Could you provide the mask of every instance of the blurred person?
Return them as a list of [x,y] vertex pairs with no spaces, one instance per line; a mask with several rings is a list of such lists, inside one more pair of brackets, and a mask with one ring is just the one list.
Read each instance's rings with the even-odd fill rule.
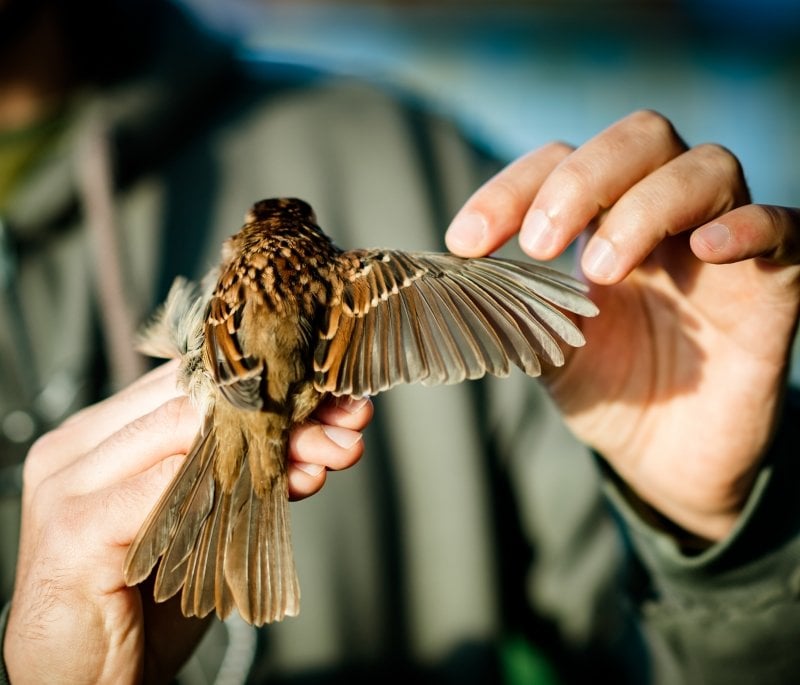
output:
[[[581,682],[598,672],[619,683],[790,682],[800,676],[798,587],[797,400],[785,381],[798,310],[798,210],[752,205],[738,161],[719,145],[688,147],[667,120],[653,112],[634,112],[578,148],[552,143],[504,167],[443,120],[374,87],[278,65],[243,66],[226,45],[168,3],[12,2],[1,4],[0,127],[0,210],[3,273],[0,421],[3,431],[3,590],[3,664],[10,682],[169,682],[194,651],[178,680],[242,677],[250,682],[350,682],[390,676],[432,682]],[[292,436],[292,495],[299,499],[320,490],[327,470],[359,466],[292,510],[293,535],[303,595],[301,616],[256,631],[238,622],[185,620],[172,602],[154,606],[147,588],[125,588],[121,565],[128,545],[187,449],[199,420],[176,390],[172,363],[146,373],[130,345],[136,326],[163,297],[175,274],[202,275],[255,199],[282,195],[304,197],[339,245],[428,249],[448,248],[467,257],[491,253],[515,237],[530,258],[554,260],[578,237],[586,243],[580,262],[601,316],[580,323],[589,343],[537,383],[519,374],[446,388],[397,388],[371,403],[331,402]],[[19,462],[26,456],[21,493]]]

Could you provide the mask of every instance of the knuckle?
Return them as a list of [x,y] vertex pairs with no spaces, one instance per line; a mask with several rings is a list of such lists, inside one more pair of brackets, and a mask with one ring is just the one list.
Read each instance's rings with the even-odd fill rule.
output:
[[653,220],[663,215],[665,199],[662,193],[648,187],[644,187],[635,192],[624,196],[614,208],[615,214],[624,216],[628,225],[636,232],[649,226],[656,225]]
[[679,138],[671,121],[666,117],[657,111],[650,109],[641,109],[634,112],[628,117],[628,121],[644,132],[649,136],[661,140],[677,140]]
[[556,162],[557,162],[565,158],[575,150],[575,147],[563,141],[557,140],[553,140],[540,147],[538,153]]
[[743,178],[743,172],[741,164],[737,157],[726,147],[717,143],[702,143],[693,148],[694,153],[700,157],[704,162],[712,165],[727,178],[732,179],[738,179]]
[[32,445],[23,464],[22,474],[23,486],[26,490],[32,490],[39,486],[47,477],[52,467],[54,450],[64,448],[64,444],[60,429],[55,429],[39,437]]
[[485,192],[482,192],[477,199],[479,205],[489,205],[500,208],[519,206],[525,199],[521,188],[507,175],[502,172],[493,178],[489,185],[484,188]]
[[74,507],[71,503],[74,498],[65,492],[64,484],[58,473],[44,478],[28,493],[25,509],[30,519],[30,524],[34,530],[39,530],[50,542],[60,540],[65,532],[69,532],[73,517]]
[[716,211],[723,211],[735,206],[749,202],[749,193],[740,161],[728,148],[716,143],[703,143],[694,147],[691,152],[695,157],[700,167],[717,180],[716,186],[718,198]]
[[153,432],[161,434],[173,434],[178,432],[185,416],[186,398],[175,398],[166,402],[153,411],[133,420],[121,429],[120,433],[126,439],[143,432]]
[[767,236],[765,241],[769,248],[767,254],[778,263],[787,265],[796,264],[800,261],[800,233],[796,226],[786,223],[786,208],[768,205],[751,205],[747,208],[750,219],[750,223],[761,228],[758,230]]
[[582,198],[591,197],[597,199],[597,204],[605,207],[610,204],[610,198],[598,197],[598,190],[595,178],[597,172],[594,166],[594,160],[576,156],[567,157],[551,177],[557,179],[557,185],[562,196],[572,198]]

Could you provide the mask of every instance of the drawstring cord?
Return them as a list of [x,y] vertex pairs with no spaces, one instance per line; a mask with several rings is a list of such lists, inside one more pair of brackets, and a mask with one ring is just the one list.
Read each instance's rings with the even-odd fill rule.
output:
[[76,149],[77,182],[90,239],[93,272],[100,313],[100,322],[107,350],[111,390],[118,390],[137,378],[146,370],[145,360],[133,347],[137,320],[128,293],[119,234],[114,215],[112,169],[108,130],[101,112],[96,108],[87,118],[78,139]]

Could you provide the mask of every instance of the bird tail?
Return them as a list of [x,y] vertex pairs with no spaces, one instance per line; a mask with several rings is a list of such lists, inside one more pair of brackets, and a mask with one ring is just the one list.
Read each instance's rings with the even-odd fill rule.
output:
[[207,420],[184,463],[143,525],[129,549],[124,566],[125,583],[134,585],[146,579],[160,559],[154,587],[155,601],[165,601],[182,589],[181,606],[184,615],[203,617],[215,609],[218,616],[224,620],[235,606],[246,622],[256,625],[277,621],[299,613],[300,591],[293,558],[288,505],[288,481],[284,470],[275,474],[266,487],[254,488],[247,458],[243,460],[230,492],[225,492],[215,478],[214,465],[218,442],[211,421]]

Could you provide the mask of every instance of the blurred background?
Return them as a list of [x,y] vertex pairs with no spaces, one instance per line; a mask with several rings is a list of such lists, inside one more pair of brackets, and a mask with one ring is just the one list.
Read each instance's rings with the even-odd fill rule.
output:
[[766,203],[797,204],[800,200],[800,6],[798,0],[500,0],[352,0],[346,1],[182,0],[222,30],[238,35],[250,57],[266,56],[366,77],[405,89],[461,121],[468,130],[502,156],[511,158],[555,138],[578,144],[630,111],[643,107],[657,109],[672,119],[688,142],[717,141],[731,148],[742,159],[755,199]]
[[[671,118],[690,145],[713,140],[728,147],[742,160],[755,202],[800,205],[800,0],[439,0],[432,2],[405,0],[298,0],[279,2],[268,0],[181,0],[219,30],[239,37],[246,59],[276,59],[367,78],[404,91],[459,121],[467,131],[499,156],[510,159],[555,138],[577,145],[636,108],[653,108]],[[796,364],[795,378],[800,383],[800,364]]]

